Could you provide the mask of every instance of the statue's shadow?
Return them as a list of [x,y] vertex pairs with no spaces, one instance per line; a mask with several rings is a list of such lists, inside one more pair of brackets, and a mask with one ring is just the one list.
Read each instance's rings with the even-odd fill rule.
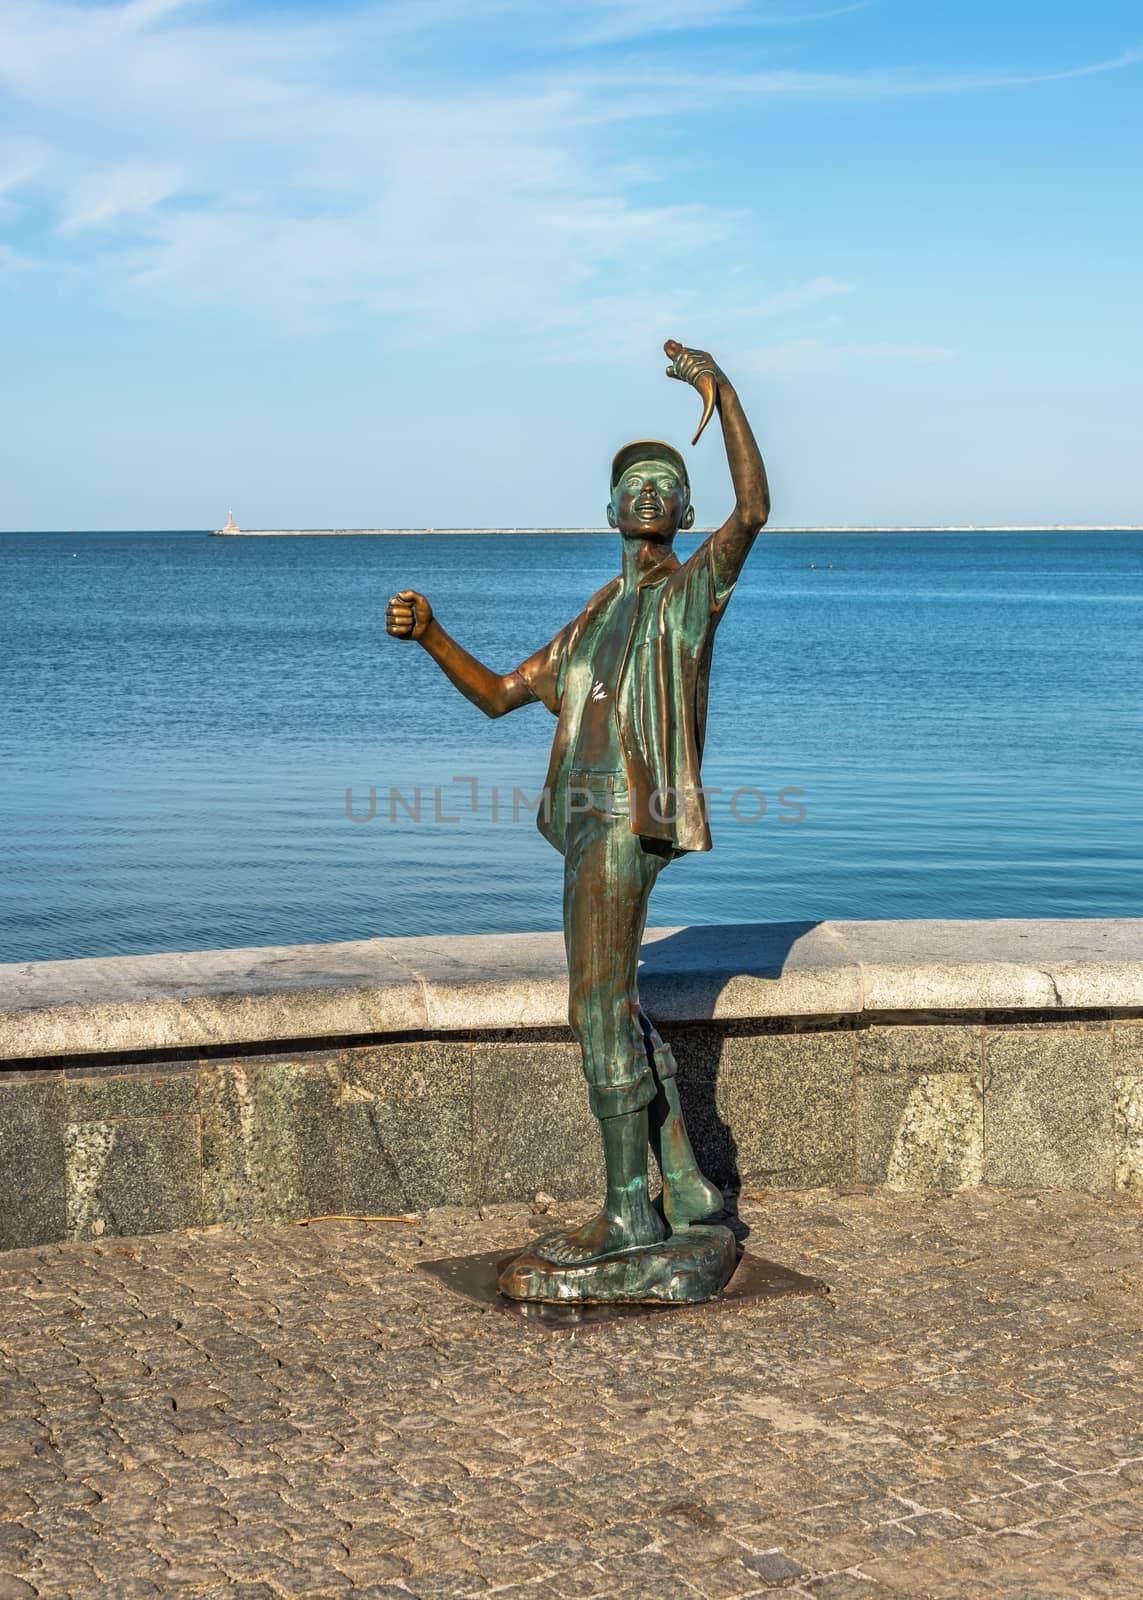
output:
[[705,1175],[723,1190],[725,1211],[715,1220],[732,1229],[741,1247],[751,1231],[737,1211],[742,1188],[735,1134],[722,1113],[718,1082],[727,1040],[744,1031],[756,1031],[757,1022],[715,1019],[719,1000],[730,983],[741,977],[778,980],[794,945],[820,924],[814,921],[795,922],[686,928],[649,938],[642,948],[639,975],[640,998],[644,1009],[671,1046],[678,1064],[680,1098],[695,1154]]

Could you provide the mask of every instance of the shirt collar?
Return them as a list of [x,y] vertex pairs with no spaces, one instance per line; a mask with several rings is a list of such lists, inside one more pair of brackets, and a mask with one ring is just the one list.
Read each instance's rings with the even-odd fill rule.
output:
[[678,557],[672,552],[641,576],[636,587],[640,589],[661,581],[680,568],[681,564]]

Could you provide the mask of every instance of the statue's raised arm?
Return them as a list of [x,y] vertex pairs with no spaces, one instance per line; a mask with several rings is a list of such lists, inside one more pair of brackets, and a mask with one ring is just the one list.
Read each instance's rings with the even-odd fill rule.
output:
[[719,414],[735,496],[735,509],[712,537],[711,544],[718,588],[725,592],[733,586],[759,532],[767,522],[770,511],[770,493],[762,456],[733,384],[707,351],[685,348],[678,341],[668,340],[663,348],[671,361],[667,374],[696,388],[704,399],[704,413],[693,443],[697,442],[715,409]]

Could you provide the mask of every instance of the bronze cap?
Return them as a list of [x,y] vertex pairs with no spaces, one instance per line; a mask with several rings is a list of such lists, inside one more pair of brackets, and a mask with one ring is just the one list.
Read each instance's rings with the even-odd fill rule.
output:
[[637,440],[624,445],[613,458],[610,484],[613,491],[626,468],[633,462],[643,460],[662,460],[669,464],[680,476],[689,502],[690,494],[689,478],[684,460],[679,451],[669,444],[658,440]]

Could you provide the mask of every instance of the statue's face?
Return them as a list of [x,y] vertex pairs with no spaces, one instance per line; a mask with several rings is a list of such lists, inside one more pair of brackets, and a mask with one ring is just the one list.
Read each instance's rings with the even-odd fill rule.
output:
[[690,527],[695,517],[684,484],[673,467],[663,460],[651,460],[630,463],[614,489],[608,508],[608,522],[624,536],[669,543],[680,529]]

